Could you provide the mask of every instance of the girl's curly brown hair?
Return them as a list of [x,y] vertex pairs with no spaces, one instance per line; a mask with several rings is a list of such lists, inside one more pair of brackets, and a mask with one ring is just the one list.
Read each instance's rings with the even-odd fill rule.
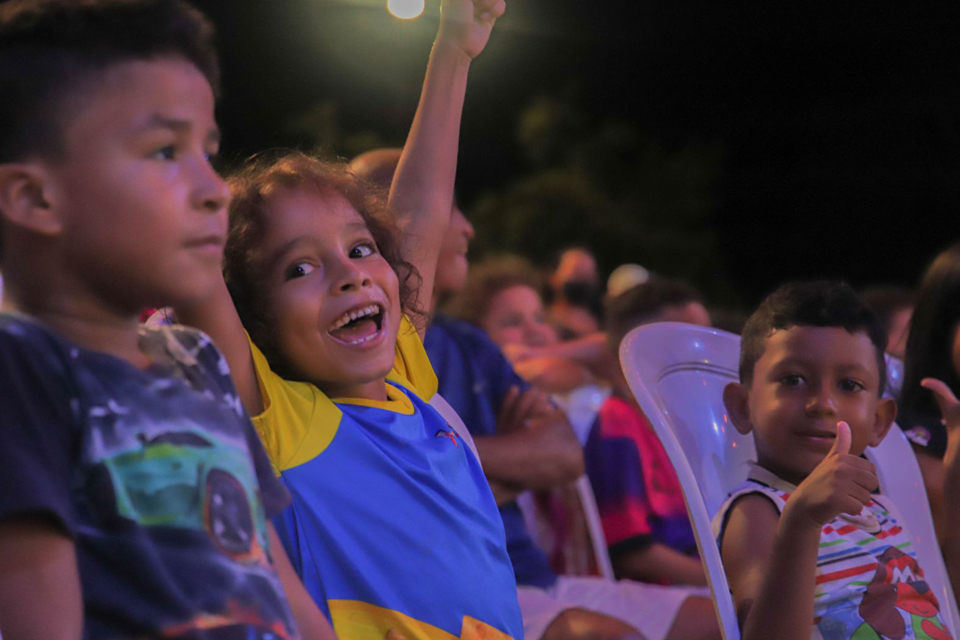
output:
[[240,319],[252,340],[264,354],[274,371],[288,379],[298,379],[277,347],[274,319],[267,305],[265,258],[261,245],[266,233],[271,198],[279,193],[303,188],[316,190],[320,194],[336,194],[346,199],[360,215],[371,233],[380,253],[398,276],[399,298],[403,312],[412,315],[421,314],[417,299],[421,278],[414,265],[403,259],[400,250],[400,231],[393,213],[388,207],[385,191],[359,178],[343,163],[326,162],[301,152],[288,151],[272,155],[255,157],[227,180],[233,195],[229,210],[228,236],[224,252],[224,277]]

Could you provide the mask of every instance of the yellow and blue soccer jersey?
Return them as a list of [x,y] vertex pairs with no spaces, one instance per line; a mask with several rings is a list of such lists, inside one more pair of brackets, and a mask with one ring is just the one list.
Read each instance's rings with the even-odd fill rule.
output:
[[284,380],[274,374],[258,349],[251,344],[266,410],[253,420],[276,470],[293,497],[293,503],[275,522],[290,558],[316,603],[330,616],[340,639],[381,639],[390,627],[412,639],[493,638],[523,638],[513,570],[506,552],[504,530],[493,496],[475,457],[444,419],[425,402],[436,392],[437,381],[415,328],[404,318],[398,339],[396,365],[387,382],[388,402],[327,398],[315,385]]

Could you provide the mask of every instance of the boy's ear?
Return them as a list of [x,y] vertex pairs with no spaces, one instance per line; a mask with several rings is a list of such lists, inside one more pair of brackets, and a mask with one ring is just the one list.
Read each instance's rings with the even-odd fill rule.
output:
[[725,386],[723,393],[723,402],[733,424],[739,433],[746,435],[752,431],[752,424],[750,415],[749,400],[749,389],[745,385],[735,382],[731,382]]
[[875,419],[869,445],[874,447],[878,445],[888,433],[896,418],[897,412],[897,406],[895,401],[890,398],[882,398],[878,401],[875,415]]
[[38,163],[0,163],[0,217],[4,218],[8,223],[42,235],[52,236],[58,234],[63,226],[56,207],[52,206],[53,181],[47,170]]

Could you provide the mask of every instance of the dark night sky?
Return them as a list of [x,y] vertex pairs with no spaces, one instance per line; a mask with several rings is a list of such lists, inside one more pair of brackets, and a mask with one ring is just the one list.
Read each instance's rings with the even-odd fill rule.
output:
[[[508,14],[498,24],[490,45],[472,69],[462,137],[459,188],[467,206],[486,189],[507,185],[525,168],[515,141],[517,114],[535,96],[576,86],[590,111],[597,116],[633,120],[646,135],[669,146],[691,140],[717,140],[724,150],[715,208],[726,272],[748,303],[786,277],[842,276],[859,285],[880,281],[912,283],[935,252],[960,235],[960,93],[955,30],[960,23],[956,2],[801,3],[693,0],[508,0]],[[269,147],[302,144],[282,127],[293,116],[324,98],[338,103],[344,129],[375,129],[389,140],[400,143],[412,117],[437,19],[427,16],[406,24],[391,18],[378,0],[197,0],[219,29],[224,69],[224,97],[220,110],[227,154],[235,157]]]

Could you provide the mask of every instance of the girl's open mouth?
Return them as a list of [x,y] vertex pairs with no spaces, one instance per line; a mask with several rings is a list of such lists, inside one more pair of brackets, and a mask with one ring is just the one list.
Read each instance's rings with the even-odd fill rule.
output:
[[382,334],[384,311],[380,304],[376,303],[353,309],[341,315],[328,331],[329,335],[342,343],[352,346],[358,346],[373,340]]

